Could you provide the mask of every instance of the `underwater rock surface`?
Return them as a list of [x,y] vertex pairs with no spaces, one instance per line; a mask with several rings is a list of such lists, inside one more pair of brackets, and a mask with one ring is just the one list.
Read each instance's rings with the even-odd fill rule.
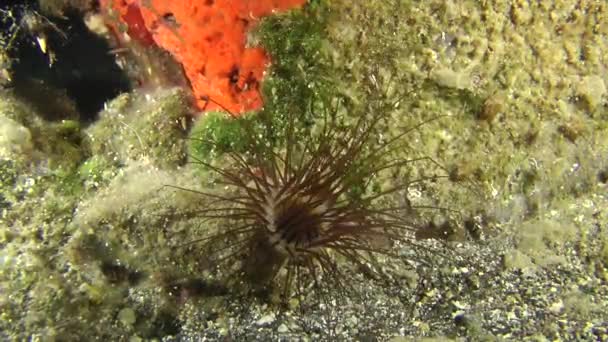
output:
[[[441,245],[457,257],[449,258],[434,252],[415,254],[404,245],[396,248],[403,260],[378,257],[393,282],[379,283],[357,269],[344,269],[344,282],[352,285],[346,298],[333,288],[326,289],[330,299],[319,305],[305,299],[291,301],[288,309],[279,312],[263,300],[248,298],[204,272],[204,251],[178,247],[199,237],[203,224],[193,212],[200,210],[201,198],[194,193],[166,188],[166,184],[201,191],[217,177],[192,161],[192,154],[221,161],[221,151],[198,149],[192,139],[210,137],[230,148],[242,148],[240,130],[213,114],[193,123],[189,96],[182,88],[136,89],[109,100],[86,127],[78,118],[81,112],[56,119],[12,89],[2,89],[0,96],[0,294],[0,338],[4,340],[222,340],[373,340],[406,341],[428,338],[444,340],[608,340],[608,93],[608,6],[604,2],[556,1],[546,4],[510,1],[445,3],[447,2],[373,1],[353,3],[346,1],[312,1],[302,9],[263,20],[256,36],[274,60],[262,88],[267,101],[259,117],[270,121],[280,142],[285,111],[301,113],[305,127],[320,124],[306,115],[308,109],[337,97],[347,99],[351,108],[364,108],[374,93],[382,93],[387,103],[398,103],[380,124],[378,140],[419,124],[400,147],[403,152],[432,157],[449,170],[449,182],[427,183],[411,196],[428,197],[437,206],[453,209],[462,220]],[[413,177],[425,174],[423,169],[404,169]]]

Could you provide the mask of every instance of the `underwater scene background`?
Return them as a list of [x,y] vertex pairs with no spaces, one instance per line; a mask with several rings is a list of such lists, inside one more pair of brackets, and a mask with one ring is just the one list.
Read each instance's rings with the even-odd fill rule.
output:
[[608,4],[604,1],[578,0],[526,1],[292,0],[288,1],[35,0],[0,7],[0,340],[232,341],[431,341],[558,340],[599,341],[608,339]]

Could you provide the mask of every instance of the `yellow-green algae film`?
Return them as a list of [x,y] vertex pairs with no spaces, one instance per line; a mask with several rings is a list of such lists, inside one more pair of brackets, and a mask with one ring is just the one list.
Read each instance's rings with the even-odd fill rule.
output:
[[[205,201],[195,193],[167,188],[167,184],[201,191],[218,176],[193,162],[192,157],[222,160],[221,150],[215,150],[195,139],[212,137],[240,149],[239,128],[225,113],[213,113],[192,124],[187,91],[171,88],[135,90],[108,101],[96,120],[84,126],[70,114],[52,121],[42,110],[3,88],[0,100],[0,338],[8,340],[248,340],[604,340],[608,338],[608,211],[607,189],[608,177],[608,5],[603,1],[311,1],[302,9],[264,20],[250,39],[266,48],[274,60],[264,82],[265,109],[242,120],[271,143],[281,145],[287,111],[302,114],[301,126],[315,130],[315,118],[305,116],[308,110],[339,97],[347,100],[352,111],[345,113],[344,126],[374,100],[394,104],[379,124],[380,134],[390,136],[417,125],[397,152],[432,157],[448,171],[449,181],[429,185],[420,196],[432,198],[435,205],[457,210],[464,223],[450,232],[449,242],[469,262],[466,267],[438,255],[429,257],[428,266],[408,268],[386,264],[394,273],[391,284],[377,284],[353,270],[345,275],[360,294],[332,306],[332,300],[320,307],[294,305],[283,313],[262,302],[245,300],[205,272],[205,251],[176,247],[200,237],[202,224],[194,213]],[[405,172],[416,175],[425,172],[412,165]],[[10,63],[2,63],[2,75],[10,75]],[[0,58],[11,58],[3,49]]]

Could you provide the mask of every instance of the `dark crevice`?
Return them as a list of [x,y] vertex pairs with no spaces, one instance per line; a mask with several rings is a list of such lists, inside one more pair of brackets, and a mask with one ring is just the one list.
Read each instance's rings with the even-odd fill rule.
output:
[[37,109],[45,119],[53,121],[67,119],[76,119],[85,124],[93,122],[106,101],[113,98],[119,94],[130,90],[130,83],[126,74],[118,67],[106,41],[88,30],[84,22],[82,13],[77,11],[65,12],[62,17],[50,17],[41,15],[36,4],[9,7],[14,16],[13,24],[20,27],[9,55],[13,59],[10,67],[11,81],[5,87],[12,88],[13,93]]

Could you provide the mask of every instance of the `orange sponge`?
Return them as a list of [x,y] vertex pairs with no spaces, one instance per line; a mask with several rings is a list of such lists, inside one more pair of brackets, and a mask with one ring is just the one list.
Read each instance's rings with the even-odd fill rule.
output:
[[247,41],[247,31],[263,16],[303,5],[307,0],[104,0],[100,0],[101,6],[127,25],[127,32],[131,38],[145,45],[153,43],[170,52],[178,62],[182,64],[186,75],[189,80],[199,108],[203,110],[225,109],[234,114],[259,109],[263,104],[259,86],[270,60],[263,49],[246,47]]

